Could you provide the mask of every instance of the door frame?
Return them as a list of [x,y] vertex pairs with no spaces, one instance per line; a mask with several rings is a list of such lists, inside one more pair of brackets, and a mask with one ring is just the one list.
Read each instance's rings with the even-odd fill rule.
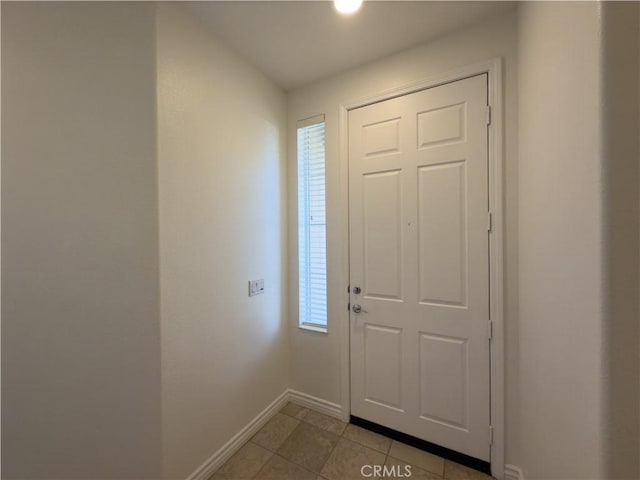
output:
[[[492,226],[489,238],[489,253],[490,275],[489,281],[490,315],[492,322],[492,334],[490,354],[490,414],[493,437],[491,448],[491,474],[500,480],[504,478],[505,410],[505,397],[504,380],[505,374],[504,351],[504,223],[503,186],[504,162],[503,87],[502,83],[503,59],[498,57],[446,72],[440,75],[403,85],[368,96],[344,102],[339,105],[340,131],[339,182],[339,204],[343,206],[341,219],[343,259],[341,273],[344,285],[343,304],[348,306],[349,294],[346,287],[349,283],[349,195],[348,114],[350,110],[481,74],[488,74],[488,101],[491,108],[491,123],[488,129],[489,206],[492,216]],[[341,366],[341,407],[343,420],[348,421],[350,413],[350,313],[346,307],[342,312],[340,334]]]

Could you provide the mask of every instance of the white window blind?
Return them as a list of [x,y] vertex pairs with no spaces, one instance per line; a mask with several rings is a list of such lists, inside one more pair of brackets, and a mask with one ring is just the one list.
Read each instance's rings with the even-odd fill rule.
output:
[[325,172],[325,129],[324,116],[318,116],[298,123],[297,136],[298,160],[298,239],[299,273],[299,325],[304,326],[326,328],[327,322],[326,244]]

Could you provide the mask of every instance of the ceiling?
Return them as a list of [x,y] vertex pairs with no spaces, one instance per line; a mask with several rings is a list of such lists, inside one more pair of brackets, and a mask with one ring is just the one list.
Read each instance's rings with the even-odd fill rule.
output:
[[425,42],[514,8],[514,2],[454,1],[380,1],[366,0],[360,11],[350,16],[339,15],[329,1],[242,1],[229,1],[189,2],[189,8],[209,25],[220,39],[239,54],[260,69],[285,90],[291,90],[385,56]]

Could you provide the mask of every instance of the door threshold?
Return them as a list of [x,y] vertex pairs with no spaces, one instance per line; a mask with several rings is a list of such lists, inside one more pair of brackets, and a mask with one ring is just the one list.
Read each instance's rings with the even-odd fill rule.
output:
[[360,427],[385,436],[419,449],[465,466],[486,474],[491,475],[490,462],[485,461],[447,448],[398,431],[352,415],[350,417],[350,423]]

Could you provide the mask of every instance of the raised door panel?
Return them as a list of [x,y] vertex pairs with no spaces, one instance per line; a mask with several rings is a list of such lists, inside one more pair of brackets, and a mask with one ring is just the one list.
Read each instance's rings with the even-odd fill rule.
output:
[[420,370],[419,374],[420,390],[420,417],[424,420],[440,423],[456,428],[467,429],[468,393],[468,364],[467,343],[466,339],[447,337],[425,333],[421,333],[419,341]]
[[402,411],[402,329],[383,326],[366,324],[364,328],[365,383],[364,381],[365,401]]
[[402,295],[402,237],[401,220],[402,216],[401,179],[401,170],[367,174],[363,176],[363,203],[364,255],[364,295],[371,298],[379,298],[400,300]]
[[432,147],[459,142],[465,141],[466,109],[466,103],[460,103],[417,113],[417,118],[418,125],[417,134],[418,135],[417,144],[419,149]]
[[466,199],[466,166],[464,160],[436,165],[425,166],[418,169],[419,251],[419,280],[420,302],[435,304],[466,307],[467,285]]
[[396,153],[400,152],[400,132],[401,118],[398,117],[363,126],[363,153],[365,158],[374,157]]

